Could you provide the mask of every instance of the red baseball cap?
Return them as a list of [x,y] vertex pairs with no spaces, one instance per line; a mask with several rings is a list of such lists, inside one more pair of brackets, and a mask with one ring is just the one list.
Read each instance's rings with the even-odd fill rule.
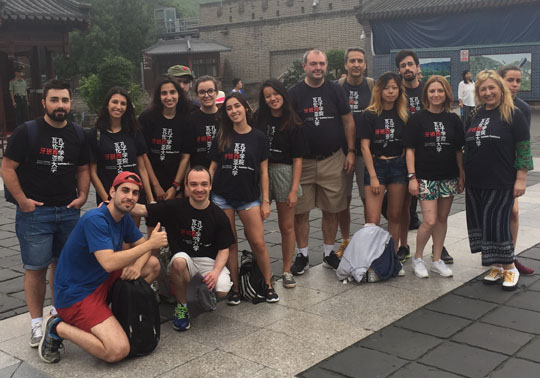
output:
[[139,176],[135,173],[129,171],[125,171],[120,173],[115,177],[112,186],[116,187],[124,183],[131,183],[137,185],[142,189],[142,182]]

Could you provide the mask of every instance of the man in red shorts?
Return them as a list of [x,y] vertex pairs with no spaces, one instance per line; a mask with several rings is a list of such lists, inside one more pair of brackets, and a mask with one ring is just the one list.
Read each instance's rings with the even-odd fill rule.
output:
[[[126,216],[133,208],[137,202],[142,185],[140,177],[132,172],[122,172],[116,177],[110,190],[111,202],[105,206],[90,210],[80,219],[67,240],[58,263],[54,283],[55,294],[54,301],[58,314],[47,321],[45,333],[39,346],[39,357],[48,364],[60,361],[59,349],[64,339],[70,340],[94,356],[108,362],[116,362],[126,357],[130,349],[128,338],[108,306],[107,299],[109,290],[118,277],[129,280],[134,280],[142,276],[149,283],[156,279],[159,273],[159,261],[151,255],[151,249],[158,249],[167,244],[166,234],[159,231],[159,223],[148,240],[144,239],[130,216]],[[128,250],[122,247],[127,244]]]

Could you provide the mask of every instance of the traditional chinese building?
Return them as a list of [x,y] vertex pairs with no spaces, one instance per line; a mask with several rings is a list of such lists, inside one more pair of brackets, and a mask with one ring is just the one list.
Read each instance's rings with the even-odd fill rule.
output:
[[0,0],[0,136],[5,137],[7,132],[15,128],[15,116],[8,89],[9,82],[14,76],[14,69],[18,66],[22,66],[29,90],[30,106],[30,118],[39,117],[43,111],[40,103],[43,83],[55,76],[52,57],[54,53],[69,54],[69,42],[68,33],[75,29],[87,29],[90,24],[90,5],[70,0],[41,0],[37,1],[17,0]]

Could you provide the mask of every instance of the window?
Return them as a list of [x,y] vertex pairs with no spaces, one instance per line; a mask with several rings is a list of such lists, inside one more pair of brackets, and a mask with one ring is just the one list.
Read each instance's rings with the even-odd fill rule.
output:
[[204,75],[209,75],[215,77],[218,75],[217,58],[201,58],[197,59],[193,59],[192,65],[196,78]]
[[333,9],[333,4],[331,3],[328,4],[328,9],[331,10]]
[[304,7],[302,5],[301,9],[301,13],[304,13],[305,11]]
[[280,13],[279,14],[279,10],[276,10],[276,16],[279,17]]

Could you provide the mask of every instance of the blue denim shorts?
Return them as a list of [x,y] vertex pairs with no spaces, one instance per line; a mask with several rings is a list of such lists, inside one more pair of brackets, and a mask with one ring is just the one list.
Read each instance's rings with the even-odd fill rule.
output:
[[239,200],[228,200],[219,195],[212,193],[211,195],[211,199],[213,203],[223,210],[234,208],[236,211],[247,210],[253,207],[260,206],[261,202],[258,200],[250,202],[243,201]]
[[[390,159],[380,159],[374,157],[373,162],[377,177],[381,185],[400,184],[404,184],[408,183],[407,174],[407,170],[405,160],[403,157],[398,157]],[[364,186],[370,186],[370,175],[366,167],[364,174]]]
[[30,270],[41,270],[46,268],[53,262],[57,260],[67,239],[80,217],[80,210],[74,208],[60,207],[37,207],[33,212],[25,213],[17,205],[16,216],[16,233],[19,240],[23,264],[25,269]]

